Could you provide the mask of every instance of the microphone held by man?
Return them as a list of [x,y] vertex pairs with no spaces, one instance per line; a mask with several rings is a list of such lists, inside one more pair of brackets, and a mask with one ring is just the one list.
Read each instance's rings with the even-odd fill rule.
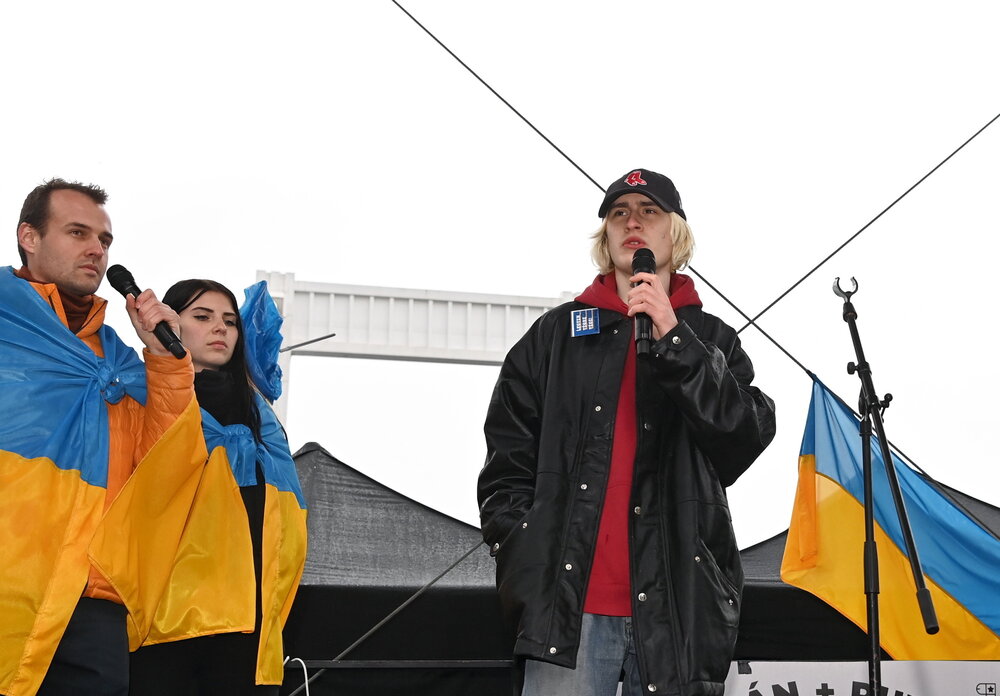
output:
[[[645,355],[649,353],[652,342],[652,322],[648,314],[640,312],[634,315],[635,327],[635,341],[637,355]],[[633,275],[640,273],[656,273],[656,265],[654,253],[648,248],[644,247],[636,250],[632,260],[632,269]]]
[[[132,296],[137,299],[142,292],[138,287],[131,273],[121,265],[117,264],[107,268],[106,277],[113,288],[125,297]],[[166,321],[161,321],[153,328],[153,333],[167,351],[179,359],[185,358],[186,353],[184,346]]]

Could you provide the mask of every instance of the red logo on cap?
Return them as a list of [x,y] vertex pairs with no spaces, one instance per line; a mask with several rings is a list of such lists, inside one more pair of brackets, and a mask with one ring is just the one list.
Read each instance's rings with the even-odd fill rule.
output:
[[641,170],[637,170],[632,172],[624,178],[624,183],[630,186],[646,185],[646,181],[642,179]]

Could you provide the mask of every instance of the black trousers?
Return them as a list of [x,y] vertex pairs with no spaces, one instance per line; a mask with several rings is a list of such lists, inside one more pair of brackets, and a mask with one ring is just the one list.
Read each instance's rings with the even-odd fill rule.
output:
[[129,675],[128,639],[126,625],[126,608],[122,605],[101,599],[80,598],[40,688],[37,696],[127,696]]
[[234,633],[196,637],[178,641],[142,647],[131,655],[131,696],[174,696],[180,694],[188,696],[278,696],[279,686],[255,686],[255,674],[259,632],[248,634]]

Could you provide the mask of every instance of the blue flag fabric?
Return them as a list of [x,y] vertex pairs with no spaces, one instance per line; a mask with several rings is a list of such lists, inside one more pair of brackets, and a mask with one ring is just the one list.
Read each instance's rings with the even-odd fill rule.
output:
[[291,455],[282,429],[270,406],[259,395],[255,395],[260,413],[263,443],[256,442],[249,427],[241,424],[223,426],[209,413],[202,408],[202,420],[207,448],[209,452],[220,446],[224,447],[237,484],[241,487],[257,484],[256,462],[260,461],[266,483],[273,485],[280,491],[293,493],[302,509],[306,509],[306,504]]
[[108,441],[107,410],[103,402],[116,403],[127,394],[141,403],[146,399],[146,378],[143,364],[133,349],[125,345],[108,326],[100,329],[105,356],[100,358],[67,328],[30,284],[14,275],[14,268],[0,268],[0,374],[1,402],[7,405],[0,421],[0,441],[3,449],[27,458],[47,457],[61,469],[78,470],[86,483],[103,487],[107,485]]
[[251,378],[258,389],[272,403],[280,396],[282,388],[281,380],[282,374],[278,359],[282,338],[280,331],[283,320],[268,290],[266,281],[261,281],[245,289],[245,300],[239,311],[244,327],[244,341],[248,367]]

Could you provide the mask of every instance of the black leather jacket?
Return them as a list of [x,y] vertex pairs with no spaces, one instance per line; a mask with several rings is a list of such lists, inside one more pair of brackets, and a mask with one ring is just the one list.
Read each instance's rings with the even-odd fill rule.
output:
[[[680,325],[653,345],[649,356],[638,359],[636,380],[638,436],[629,519],[633,629],[641,677],[649,693],[721,696],[736,640],[743,576],[724,489],[744,472],[774,437],[774,402],[751,384],[754,370],[733,329],[695,305],[676,310]],[[584,602],[610,464],[614,423],[626,352],[633,349],[630,320],[615,311],[600,309],[600,334],[571,338],[569,313],[588,306],[573,301],[545,313],[509,352],[494,390],[485,425],[488,454],[478,485],[483,536],[497,562],[497,587],[507,618],[516,629],[515,655],[575,667]]]

